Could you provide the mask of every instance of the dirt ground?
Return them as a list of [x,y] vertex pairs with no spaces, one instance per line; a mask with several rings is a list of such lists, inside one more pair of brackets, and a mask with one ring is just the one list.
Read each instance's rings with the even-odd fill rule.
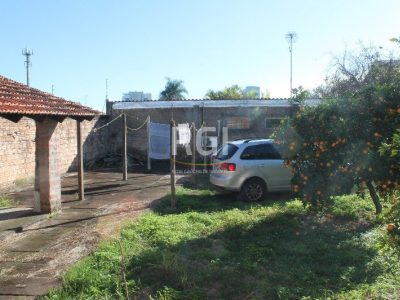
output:
[[75,173],[62,179],[62,212],[53,215],[35,214],[33,210],[33,192],[32,188],[17,192],[12,195],[18,202],[17,207],[9,209],[0,209],[0,299],[31,299],[44,294],[51,288],[59,286],[61,282],[61,277],[68,268],[84,257],[91,253],[101,240],[111,238],[116,234],[123,223],[128,221],[147,210],[156,201],[168,194],[170,179],[169,175],[139,173],[129,174],[128,181],[122,181],[122,174],[113,172],[91,172],[85,174],[85,201],[77,201],[77,177]]

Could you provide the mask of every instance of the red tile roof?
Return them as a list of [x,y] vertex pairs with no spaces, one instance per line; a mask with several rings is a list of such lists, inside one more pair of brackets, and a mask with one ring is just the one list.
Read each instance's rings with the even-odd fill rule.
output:
[[68,101],[62,98],[54,96],[50,94],[17,82],[0,75],[0,115],[8,114],[12,115],[41,116],[79,117],[86,119],[90,119],[101,113],[97,111],[74,102]]

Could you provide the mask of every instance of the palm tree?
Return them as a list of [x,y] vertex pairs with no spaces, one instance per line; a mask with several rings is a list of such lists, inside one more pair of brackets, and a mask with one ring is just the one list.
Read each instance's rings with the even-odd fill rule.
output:
[[185,98],[184,94],[188,93],[184,86],[183,85],[183,81],[181,80],[171,80],[171,79],[167,77],[167,82],[164,89],[160,94],[160,100],[184,100]]

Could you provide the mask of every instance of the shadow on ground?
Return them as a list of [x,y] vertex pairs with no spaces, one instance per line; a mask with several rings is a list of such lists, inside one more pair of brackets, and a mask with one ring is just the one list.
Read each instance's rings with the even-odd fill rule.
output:
[[[237,218],[237,221],[200,238],[188,239],[174,245],[170,245],[168,236],[156,241],[153,237],[162,234],[155,229],[149,236],[152,245],[151,250],[133,258],[127,268],[129,273],[128,278],[141,283],[146,289],[150,288],[154,295],[158,292],[181,299],[191,298],[196,299],[298,299],[302,297],[322,298],[332,293],[354,289],[359,285],[373,282],[383,271],[377,266],[371,266],[370,262],[377,253],[361,243],[354,242],[354,238],[369,228],[365,226],[347,226],[345,221],[323,220],[303,209],[290,210],[284,201],[262,201],[259,206],[277,208],[277,212],[257,221]],[[195,227],[213,222],[205,212],[220,212],[221,219],[231,218],[230,210],[240,209],[244,215],[251,205],[237,201],[226,195],[216,194],[212,196],[195,196],[179,197],[177,211],[166,210],[166,199],[155,210],[165,216],[179,214],[184,221]],[[174,231],[183,230],[175,223]],[[185,211],[197,212],[185,214]],[[167,233],[173,238],[174,233]]]
[[238,200],[238,193],[223,191],[210,186],[206,186],[203,188],[197,188],[190,184],[183,183],[183,187],[187,190],[191,191],[191,193],[182,192],[178,190],[177,195],[178,201],[175,209],[172,209],[169,195],[153,203],[152,210],[160,214],[176,214],[193,211],[198,212],[210,212],[228,210],[236,208],[236,209],[245,210],[255,206],[262,206],[275,204],[284,206],[287,201],[292,200],[292,193],[268,193],[264,201],[254,202],[252,203]]

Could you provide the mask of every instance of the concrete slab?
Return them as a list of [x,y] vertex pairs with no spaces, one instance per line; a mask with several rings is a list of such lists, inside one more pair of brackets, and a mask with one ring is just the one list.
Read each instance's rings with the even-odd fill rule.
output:
[[34,231],[53,230],[57,228],[66,227],[73,227],[84,226],[85,224],[80,222],[83,222],[84,220],[75,219],[71,219],[59,218],[55,217],[55,218],[50,219],[45,222],[42,222],[31,228],[32,229],[29,230]]
[[47,218],[47,215],[27,215],[23,217],[13,218],[12,218],[0,221],[0,238],[3,239],[9,234],[22,231],[26,228],[35,223],[39,221]]
[[20,262],[22,261],[14,262],[10,261],[8,262],[0,262],[0,280],[5,278],[6,279],[5,277],[12,277],[8,275],[15,275],[19,276],[22,274],[26,274],[42,268],[47,262],[43,261],[39,262]]
[[19,296],[37,296],[45,294],[50,288],[60,285],[61,281],[62,280],[54,278],[48,277],[38,277],[36,278],[20,278],[0,281],[0,295],[5,299],[4,297],[10,297],[9,299],[13,299],[12,297]]
[[166,195],[169,191],[169,176],[146,174],[129,174],[127,182],[121,181],[122,174],[107,172],[92,172],[85,174],[86,194],[86,200],[77,202],[75,191],[77,184],[76,176],[67,177],[63,179],[62,209],[60,213],[52,215],[30,215],[32,211],[26,208],[33,207],[32,191],[20,192],[14,196],[18,201],[18,195],[23,198],[20,202],[22,208],[9,212],[0,217],[0,237],[4,241],[0,245],[0,299],[27,299],[47,293],[49,288],[57,286],[60,282],[59,277],[72,265],[90,253],[97,245],[100,237],[108,239],[117,233],[122,223],[136,217],[151,206],[153,202]]
[[36,233],[29,235],[29,238],[25,238],[17,241],[7,248],[5,248],[9,251],[14,252],[37,252],[46,247],[51,243],[51,239],[46,235],[41,234],[37,233]]
[[0,295],[0,300],[31,300],[35,299],[35,296],[5,296]]
[[32,262],[40,264],[42,264],[46,263],[51,260],[54,259],[54,256],[43,256],[35,257],[30,254],[31,253],[25,252],[5,252],[7,253],[3,253],[0,257],[0,263],[6,263],[10,262],[17,263],[28,263]]
[[90,211],[86,210],[76,210],[66,209],[60,214],[52,218],[54,220],[74,220],[78,221],[81,220],[85,220],[96,217],[96,214],[102,214],[98,211],[94,210]]

